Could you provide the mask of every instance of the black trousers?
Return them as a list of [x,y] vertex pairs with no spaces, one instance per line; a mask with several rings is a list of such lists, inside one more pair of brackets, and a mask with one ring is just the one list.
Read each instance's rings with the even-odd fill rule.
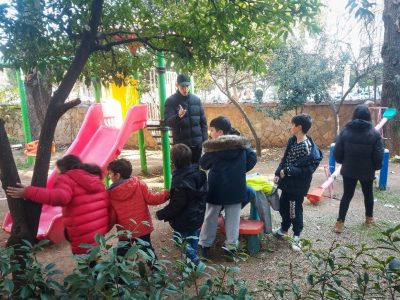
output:
[[190,146],[191,152],[192,150],[192,163],[195,164],[199,164],[199,162],[202,152],[202,144],[195,146]]
[[[343,186],[344,192],[340,203],[338,221],[345,221],[349,205],[354,195],[355,189],[358,181],[359,180],[347,177],[343,177]],[[373,217],[373,208],[374,204],[373,189],[373,180],[368,181],[360,181],[362,190],[364,197],[364,202],[366,214],[366,217]]]
[[303,221],[303,206],[302,206],[304,199],[304,195],[296,195],[290,194],[284,191],[283,190],[280,199],[280,207],[279,211],[282,218],[281,227],[282,231],[287,232],[292,224],[293,230],[295,236],[300,236],[304,226]]

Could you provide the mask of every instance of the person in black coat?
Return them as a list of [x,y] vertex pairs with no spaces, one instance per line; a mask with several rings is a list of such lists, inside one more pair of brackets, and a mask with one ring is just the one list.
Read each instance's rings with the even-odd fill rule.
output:
[[190,79],[186,75],[180,74],[177,79],[177,92],[166,100],[164,121],[166,125],[172,129],[173,144],[182,143],[189,146],[192,152],[192,163],[198,163],[201,155],[202,148],[202,144],[208,137],[207,121],[205,115],[203,107],[199,98],[189,92]]
[[207,177],[204,171],[199,170],[198,166],[191,164],[192,153],[189,147],[183,144],[175,144],[171,150],[171,159],[175,167],[172,178],[172,184],[170,192],[170,203],[162,209],[157,211],[156,215],[159,220],[168,221],[174,230],[174,237],[178,237],[186,241],[188,245],[186,253],[188,258],[195,264],[199,264],[200,260],[197,255],[198,243],[200,228],[203,223],[206,205],[207,185]]
[[360,181],[364,198],[366,220],[364,225],[370,225],[374,223],[373,214],[374,199],[373,192],[373,181],[375,177],[375,171],[381,169],[384,152],[384,147],[382,139],[378,131],[373,128],[371,121],[371,116],[367,105],[357,105],[353,113],[352,121],[347,124],[337,138],[333,154],[336,161],[342,165],[340,173],[343,177],[343,195],[340,203],[339,214],[334,230],[337,234],[343,232],[344,224],[347,212],[355,191],[357,181]]
[[238,244],[240,217],[242,203],[247,201],[246,173],[255,166],[257,159],[255,152],[251,149],[250,142],[244,137],[236,135],[232,135],[233,132],[230,121],[225,117],[221,116],[214,119],[210,123],[210,133],[211,139],[203,143],[204,154],[200,160],[200,166],[205,170],[209,170],[208,177],[209,190],[207,197],[207,203],[204,223],[201,230],[199,243],[202,248],[202,255],[207,258],[209,257],[209,249],[215,240],[217,229],[218,217],[223,206],[225,213],[225,225],[226,239],[225,246],[234,252]]
[[301,251],[300,239],[300,235],[303,229],[303,205],[304,197],[309,189],[313,174],[322,159],[322,153],[311,137],[306,135],[311,127],[312,123],[311,117],[303,113],[292,117],[292,125],[291,132],[293,135],[289,140],[283,157],[278,167],[275,172],[274,182],[278,184],[278,188],[282,190],[280,198],[280,207],[279,211],[282,218],[281,227],[273,232],[275,236],[280,237],[287,235],[290,227],[293,226],[294,237],[292,243],[292,249],[295,251]]

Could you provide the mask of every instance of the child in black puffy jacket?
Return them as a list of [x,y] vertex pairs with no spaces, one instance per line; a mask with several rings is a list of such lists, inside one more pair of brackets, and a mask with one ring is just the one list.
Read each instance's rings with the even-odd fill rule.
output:
[[187,244],[187,248],[186,255],[194,264],[198,265],[200,261],[199,257],[197,256],[198,240],[200,229],[204,219],[206,205],[207,185],[207,177],[205,172],[201,171],[196,164],[191,165],[192,153],[190,148],[184,144],[175,144],[171,150],[171,160],[175,167],[172,178],[172,184],[170,192],[170,201],[168,205],[156,213],[158,219],[169,222],[174,231],[174,235],[182,238]]

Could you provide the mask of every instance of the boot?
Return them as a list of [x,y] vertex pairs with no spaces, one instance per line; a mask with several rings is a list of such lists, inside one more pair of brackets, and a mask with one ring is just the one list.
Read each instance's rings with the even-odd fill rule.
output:
[[364,225],[368,226],[375,225],[375,221],[373,217],[368,217],[367,215],[366,218]]
[[342,221],[338,220],[335,224],[333,231],[336,233],[340,233],[339,234],[343,232],[344,230],[344,221]]
[[200,246],[201,258],[206,260],[210,260],[211,258],[211,249],[210,247],[206,247]]

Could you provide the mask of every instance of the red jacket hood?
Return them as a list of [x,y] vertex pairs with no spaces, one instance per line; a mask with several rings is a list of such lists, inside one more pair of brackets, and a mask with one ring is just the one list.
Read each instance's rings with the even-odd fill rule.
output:
[[104,185],[97,175],[91,174],[84,170],[80,169],[74,169],[66,172],[62,175],[65,175],[72,179],[74,182],[85,190],[90,193],[93,193],[104,190]]
[[130,200],[138,187],[140,183],[137,177],[131,177],[131,178],[120,184],[110,190],[109,190],[111,198],[115,201],[119,202],[123,201],[127,201]]

